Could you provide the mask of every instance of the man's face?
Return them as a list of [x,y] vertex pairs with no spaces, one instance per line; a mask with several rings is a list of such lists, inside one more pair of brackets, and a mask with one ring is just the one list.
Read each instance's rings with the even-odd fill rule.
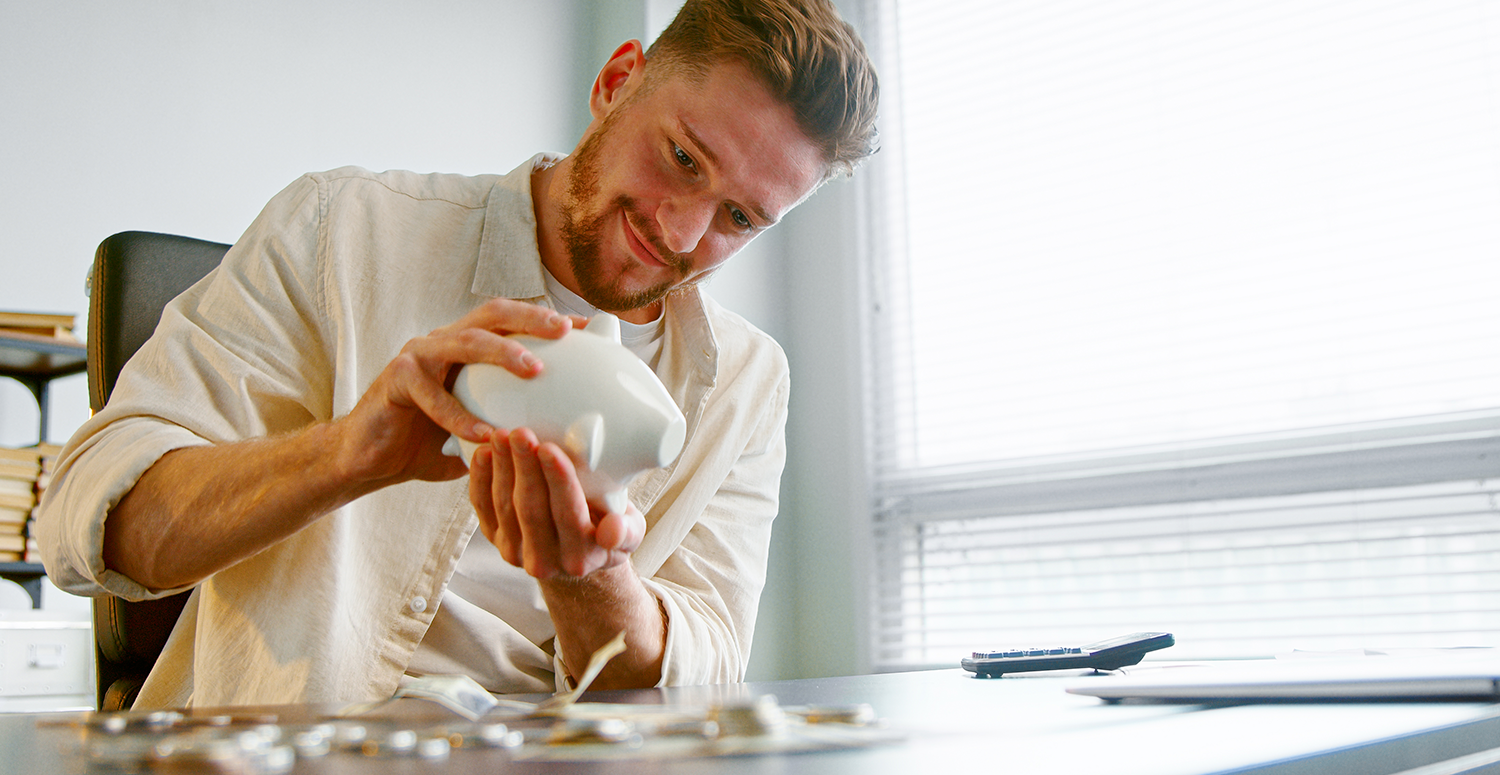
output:
[[647,308],[673,289],[703,278],[813,191],[827,170],[816,146],[801,133],[789,108],[775,100],[749,71],[736,63],[715,66],[702,82],[671,75],[649,92],[633,94],[604,116],[575,151],[567,178],[561,237],[582,296],[597,307],[616,313]]

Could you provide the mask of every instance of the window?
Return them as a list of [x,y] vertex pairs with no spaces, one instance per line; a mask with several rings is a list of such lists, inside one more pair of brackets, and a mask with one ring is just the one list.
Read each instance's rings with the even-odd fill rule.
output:
[[1492,3],[1433,1],[1032,2],[873,0],[865,12],[883,76],[882,159],[870,169],[870,242],[879,250],[866,280],[871,462],[875,563],[872,660],[877,670],[954,662],[969,650],[999,644],[1072,642],[1155,628],[1177,634],[1173,657],[1259,656],[1285,650],[1500,645],[1500,142],[1500,14]]

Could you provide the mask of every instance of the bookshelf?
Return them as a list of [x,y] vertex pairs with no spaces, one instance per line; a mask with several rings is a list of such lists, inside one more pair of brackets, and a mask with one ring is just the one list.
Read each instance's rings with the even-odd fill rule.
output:
[[30,390],[37,402],[39,410],[38,442],[46,442],[48,429],[48,385],[54,379],[83,372],[87,366],[87,349],[85,345],[44,336],[19,333],[0,333],[0,376],[9,377],[20,382]]
[[[39,410],[38,443],[46,443],[48,435],[49,405],[48,396],[51,380],[84,372],[87,366],[87,348],[65,332],[71,331],[72,317],[23,313],[2,313],[0,319],[7,326],[36,324],[35,333],[30,329],[0,331],[0,377],[8,377],[21,383],[33,394]],[[29,594],[34,608],[41,608],[41,592],[45,569],[40,563],[7,561],[0,563],[0,577],[18,583]]]
[[45,575],[45,568],[40,563],[15,562],[0,562],[0,577],[18,584],[27,592],[31,599],[33,609],[39,609],[42,605],[42,580]]

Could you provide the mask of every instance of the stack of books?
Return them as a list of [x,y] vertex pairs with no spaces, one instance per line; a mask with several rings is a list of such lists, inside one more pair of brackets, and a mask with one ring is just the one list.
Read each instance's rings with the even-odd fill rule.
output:
[[0,562],[39,562],[33,527],[34,511],[40,495],[46,488],[59,447],[50,443],[20,449],[0,447]]
[[0,336],[23,339],[38,339],[59,341],[74,344],[81,342],[73,333],[75,316],[68,314],[43,313],[0,310]]

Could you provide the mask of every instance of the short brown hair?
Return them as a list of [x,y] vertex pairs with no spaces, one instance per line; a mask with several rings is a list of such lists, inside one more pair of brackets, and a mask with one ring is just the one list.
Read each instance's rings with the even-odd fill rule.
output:
[[822,150],[831,172],[851,172],[857,163],[877,151],[874,121],[878,104],[878,79],[859,35],[840,16],[830,0],[688,0],[678,14],[647,51],[648,72],[685,72],[702,79],[710,67],[730,59],[752,70],[775,97],[790,107],[803,133]]

